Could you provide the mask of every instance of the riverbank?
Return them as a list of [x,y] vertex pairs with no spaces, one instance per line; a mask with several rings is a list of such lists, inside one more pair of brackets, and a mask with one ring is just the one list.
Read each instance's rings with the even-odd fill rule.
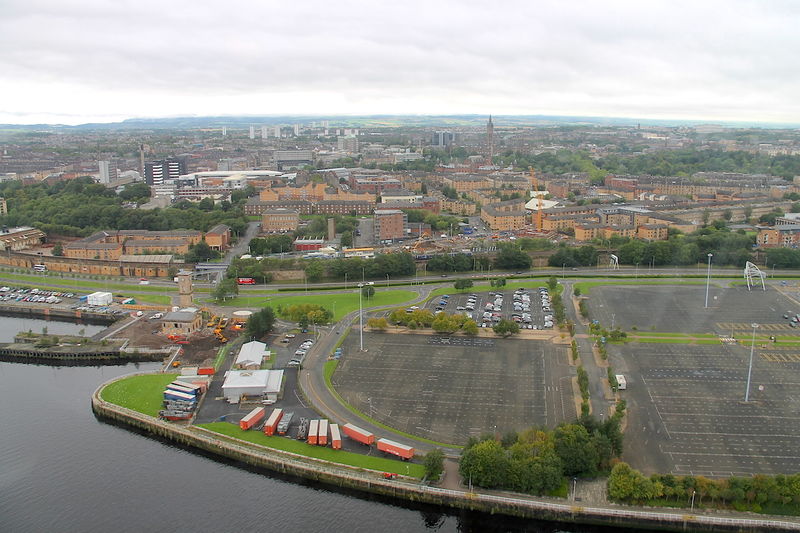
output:
[[109,326],[119,319],[120,317],[106,313],[98,313],[62,308],[27,306],[16,304],[0,304],[0,316],[7,316],[14,317],[64,321]]
[[451,490],[428,486],[400,478],[396,480],[385,480],[380,472],[347,467],[291,453],[251,444],[197,427],[176,425],[102,400],[101,393],[106,386],[129,375],[106,382],[96,389],[91,398],[92,409],[97,417],[133,427],[159,437],[255,467],[335,486],[411,501],[495,514],[500,513],[524,518],[634,528],[645,528],[678,531],[692,530],[719,531],[800,531],[800,522],[695,514],[664,512],[618,506],[603,508],[582,507],[552,500],[537,500],[491,493]]

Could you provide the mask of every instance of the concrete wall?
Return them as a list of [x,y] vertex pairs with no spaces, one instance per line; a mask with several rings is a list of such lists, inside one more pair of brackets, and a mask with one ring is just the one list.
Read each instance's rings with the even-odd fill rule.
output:
[[115,378],[97,389],[92,397],[92,408],[97,416],[135,427],[164,438],[239,461],[256,467],[330,484],[407,500],[437,505],[544,520],[611,525],[630,528],[643,527],[677,531],[700,530],[755,532],[782,531],[800,531],[800,522],[768,520],[685,514],[678,512],[656,512],[624,507],[606,508],[591,508],[547,501],[437,488],[403,480],[383,480],[380,473],[343,466],[247,443],[191,426],[183,426],[156,419],[104,401],[100,397],[100,392],[105,385],[122,378]]

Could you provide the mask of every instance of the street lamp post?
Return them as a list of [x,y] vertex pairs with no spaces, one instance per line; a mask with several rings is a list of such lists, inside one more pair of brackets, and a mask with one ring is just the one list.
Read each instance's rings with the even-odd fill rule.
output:
[[360,326],[359,330],[360,334],[360,351],[364,351],[363,344],[363,319],[362,296],[362,290],[364,286],[374,285],[374,282],[365,283],[363,282],[358,284],[359,300],[359,318]]
[[711,266],[711,260],[713,256],[712,252],[708,254],[707,280],[705,300],[705,308],[708,308],[708,302],[710,282]]
[[346,271],[344,275],[345,281],[345,290],[347,290],[347,284],[348,274]]
[[754,323],[752,325],[753,330],[751,342],[751,347],[747,381],[745,397],[744,401],[747,402],[749,401],[749,394],[753,362],[754,352],[755,334],[758,324]]

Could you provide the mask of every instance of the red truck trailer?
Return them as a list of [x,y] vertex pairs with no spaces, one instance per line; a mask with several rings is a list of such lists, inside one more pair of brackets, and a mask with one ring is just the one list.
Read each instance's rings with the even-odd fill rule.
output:
[[366,445],[371,445],[375,440],[375,436],[367,431],[348,423],[343,426],[342,425],[342,429],[347,436],[354,440]]
[[241,419],[239,425],[242,430],[249,430],[264,418],[265,413],[265,409],[262,407],[257,407],[250,412]]
[[215,372],[213,367],[201,367],[197,370],[198,375],[214,375]]
[[331,445],[333,449],[341,449],[342,445],[340,432],[338,424],[330,424],[331,441]]
[[328,439],[328,431],[329,423],[327,419],[322,419],[319,421],[318,432],[318,437],[317,444],[321,446],[326,446]]
[[405,460],[413,458],[415,452],[414,448],[386,439],[377,439],[377,446],[378,450],[395,455]]
[[274,409],[269,417],[265,423],[264,428],[264,433],[269,436],[274,436],[275,430],[283,415],[283,410],[279,408]]
[[318,442],[318,434],[319,420],[313,418],[310,422],[308,434],[308,438],[307,443],[315,446]]

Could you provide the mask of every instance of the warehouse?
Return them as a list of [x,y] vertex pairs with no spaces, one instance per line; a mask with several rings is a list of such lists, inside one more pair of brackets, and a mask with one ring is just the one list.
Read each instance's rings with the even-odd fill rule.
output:
[[237,356],[233,368],[247,370],[256,370],[260,369],[264,358],[269,359],[270,355],[265,343],[257,341],[253,341],[243,344]]
[[237,403],[245,396],[253,398],[260,397],[272,402],[277,401],[281,393],[283,377],[283,370],[259,370],[237,371],[232,370],[225,373],[225,380],[222,386],[223,395],[229,403]]

